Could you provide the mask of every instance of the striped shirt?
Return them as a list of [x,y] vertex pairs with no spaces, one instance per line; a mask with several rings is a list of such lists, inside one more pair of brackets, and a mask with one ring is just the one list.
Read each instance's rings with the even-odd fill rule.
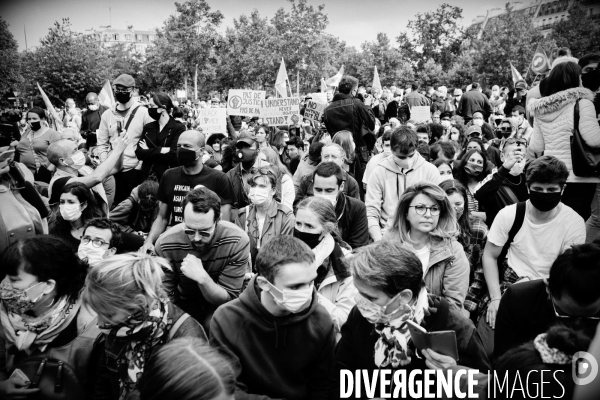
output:
[[172,300],[182,300],[199,299],[199,306],[208,305],[197,283],[184,275],[180,269],[183,260],[189,253],[201,259],[204,268],[213,281],[227,291],[230,300],[238,297],[241,291],[250,254],[249,238],[243,230],[230,222],[218,221],[213,238],[206,251],[201,254],[197,249],[193,248],[190,240],[184,232],[184,224],[180,223],[170,228],[161,235],[155,245],[155,250],[158,255],[168,260],[173,268],[173,273],[166,275],[164,285]]

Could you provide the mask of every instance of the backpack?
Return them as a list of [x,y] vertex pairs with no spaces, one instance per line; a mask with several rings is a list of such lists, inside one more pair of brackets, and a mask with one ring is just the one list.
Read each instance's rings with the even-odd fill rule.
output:
[[31,382],[29,389],[40,388],[39,398],[46,400],[79,400],[89,398],[90,390],[89,386],[91,378],[88,363],[95,344],[101,333],[93,320],[86,329],[71,342],[61,347],[49,347],[43,352],[36,353],[32,356],[26,358],[16,366],[27,375]]
[[507,241],[503,247],[501,252],[497,260],[498,267],[501,272],[501,276],[503,276],[504,262],[507,256],[510,247],[515,237],[521,228],[523,224],[525,218],[526,208],[526,201],[516,203],[516,212],[515,219],[511,228],[509,232]]
[[21,239],[34,236],[38,234],[43,234],[42,220],[38,211],[22,197],[19,191],[15,189],[10,189],[2,184],[0,184],[0,220],[0,253],[2,253],[7,247]]

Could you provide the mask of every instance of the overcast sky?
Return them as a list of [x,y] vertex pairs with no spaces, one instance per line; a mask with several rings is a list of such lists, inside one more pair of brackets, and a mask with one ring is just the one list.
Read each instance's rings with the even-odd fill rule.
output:
[[[162,26],[164,20],[175,11],[175,4],[169,0],[0,0],[0,15],[10,24],[9,28],[18,42],[20,49],[25,49],[25,40],[24,27],[26,28],[28,46],[36,46],[54,22],[65,17],[69,17],[74,30],[80,31],[110,24],[115,28],[126,28],[127,24],[143,30],[156,28]],[[393,42],[399,32],[405,30],[408,20],[413,19],[416,14],[434,10],[444,2],[463,8],[463,25],[469,25],[475,16],[485,14],[486,10],[493,8],[503,8],[508,0],[377,0],[373,1],[359,0],[307,0],[312,5],[325,4],[325,11],[328,15],[329,21],[328,32],[339,37],[348,44],[358,48],[362,42],[375,40],[377,32],[386,32]],[[257,8],[262,16],[272,17],[279,7],[290,8],[287,0],[207,0],[213,10],[219,9],[225,17],[221,30],[232,25],[233,19],[248,13]]]

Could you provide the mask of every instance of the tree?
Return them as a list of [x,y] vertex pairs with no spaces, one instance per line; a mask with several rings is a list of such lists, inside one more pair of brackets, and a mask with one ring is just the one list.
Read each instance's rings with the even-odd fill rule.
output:
[[370,84],[373,78],[374,66],[377,66],[381,84],[384,86],[399,85],[405,85],[412,82],[414,75],[412,66],[399,50],[391,46],[391,42],[385,33],[378,33],[377,38],[375,42],[366,42],[361,45],[362,52],[358,60],[357,71],[359,80],[365,84]]
[[552,26],[552,31],[550,38],[555,40],[558,47],[568,47],[574,56],[579,58],[589,53],[596,53],[600,52],[600,28],[587,12],[579,5],[575,3],[568,11],[569,15],[569,19],[564,19]]
[[0,60],[3,60],[0,63],[0,94],[4,94],[14,89],[19,82],[19,74],[20,60],[18,52],[18,45],[12,34],[8,29],[9,25],[4,19],[0,17]]

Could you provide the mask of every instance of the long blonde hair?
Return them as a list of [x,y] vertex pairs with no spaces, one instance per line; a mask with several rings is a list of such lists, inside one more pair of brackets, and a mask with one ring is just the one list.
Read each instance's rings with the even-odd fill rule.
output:
[[126,314],[134,314],[139,311],[147,312],[154,301],[167,297],[163,285],[164,269],[172,270],[170,264],[166,259],[138,253],[130,253],[113,256],[101,262],[90,270],[87,276],[82,298],[83,302],[88,305],[101,316],[108,317],[120,312]]
[[458,235],[459,229],[454,208],[452,207],[447,195],[439,186],[426,182],[420,182],[408,188],[407,188],[401,197],[390,228],[386,235],[385,239],[398,240],[403,243],[406,242],[411,243],[409,234],[410,228],[410,223],[407,218],[410,204],[417,195],[424,194],[436,203],[440,208],[440,212],[437,225],[434,230],[430,232],[430,236],[445,241],[450,241]]

